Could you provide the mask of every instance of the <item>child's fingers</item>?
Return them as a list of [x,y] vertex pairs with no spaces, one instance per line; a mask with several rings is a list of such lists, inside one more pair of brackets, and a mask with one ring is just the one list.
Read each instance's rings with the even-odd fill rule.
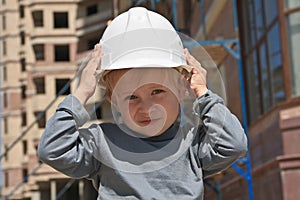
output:
[[184,50],[184,54],[185,54],[187,60],[187,64],[193,67],[201,68],[202,67],[200,63],[192,56],[188,50],[188,49],[185,48]]
[[191,74],[199,74],[199,71],[195,68],[193,67],[191,72],[193,73]]
[[90,67],[94,70],[97,70],[99,68],[102,54],[101,49],[101,48],[100,44],[96,44],[94,47],[92,54],[91,59],[89,63],[92,63],[88,66]]
[[100,44],[96,44],[94,47],[93,51],[92,52],[92,58],[94,58],[98,57],[99,53],[100,55],[101,49]]
[[199,60],[197,60],[189,53],[188,49],[185,48],[184,51],[187,61],[187,64],[191,66],[192,68],[192,74],[205,74],[206,76],[206,70],[202,67],[200,62],[197,61]]
[[207,91],[206,82],[206,78],[207,72],[195,58],[191,55],[187,49],[184,49],[184,53],[188,62],[186,63],[192,67],[192,72],[191,70],[192,75],[189,81],[190,81],[190,85],[191,89],[193,89],[198,97],[199,97]]

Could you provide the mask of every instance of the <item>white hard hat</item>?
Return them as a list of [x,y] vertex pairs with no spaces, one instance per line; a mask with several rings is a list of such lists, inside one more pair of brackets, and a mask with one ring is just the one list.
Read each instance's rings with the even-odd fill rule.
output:
[[150,67],[175,67],[183,65],[186,65],[186,60],[183,49],[182,41],[176,31],[168,20],[161,15],[142,7],[134,7],[116,17],[106,29],[100,41],[103,56],[101,62],[101,70],[109,70],[127,68]]

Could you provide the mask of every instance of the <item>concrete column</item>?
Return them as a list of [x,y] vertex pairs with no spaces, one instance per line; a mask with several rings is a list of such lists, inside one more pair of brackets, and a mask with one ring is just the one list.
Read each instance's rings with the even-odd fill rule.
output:
[[39,191],[35,191],[31,193],[33,194],[32,195],[31,200],[41,200],[41,193]]
[[82,179],[80,181],[79,179],[78,186],[79,200],[84,200],[84,182]]
[[56,200],[57,190],[56,185],[57,187],[56,181],[52,180],[50,183],[50,194],[51,200]]

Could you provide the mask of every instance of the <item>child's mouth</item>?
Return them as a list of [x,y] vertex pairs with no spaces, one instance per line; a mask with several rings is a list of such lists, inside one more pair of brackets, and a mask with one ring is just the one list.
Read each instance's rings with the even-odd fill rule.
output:
[[139,124],[143,126],[146,126],[150,124],[151,122],[151,120],[142,120],[144,121],[140,121]]
[[138,125],[145,126],[146,126],[150,124],[158,121],[160,119],[146,119],[142,120],[138,122],[140,124]]

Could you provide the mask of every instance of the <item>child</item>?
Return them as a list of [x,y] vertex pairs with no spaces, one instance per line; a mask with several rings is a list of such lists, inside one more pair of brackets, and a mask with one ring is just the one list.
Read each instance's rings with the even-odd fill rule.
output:
[[[48,122],[44,133],[40,141],[38,153],[41,160],[61,172],[75,178],[84,178],[91,179],[99,194],[98,199],[203,199],[203,179],[230,166],[237,158],[244,155],[247,149],[247,140],[238,119],[223,105],[223,100],[206,87],[206,70],[202,68],[199,62],[179,43],[174,46],[172,36],[174,32],[166,19],[155,13],[142,8],[133,8],[118,17],[109,25],[102,38],[101,44],[95,45],[92,57],[83,71],[79,85],[76,91],[70,95],[59,105],[55,114]],[[100,69],[100,84],[106,87],[106,97],[111,104],[114,115],[115,123],[94,124],[87,128],[79,128],[90,118],[83,106],[89,98],[94,94]],[[162,33],[154,26],[163,26],[169,33],[164,42],[148,42]],[[109,32],[120,28],[118,21],[126,20],[126,26],[120,35],[112,36]],[[158,34],[150,34],[146,38],[133,37],[143,32],[148,33],[154,30]],[[137,41],[130,50],[132,44],[125,43],[133,38]],[[185,103],[187,98],[194,98],[194,104]],[[150,27],[145,27],[147,20],[151,20]],[[116,45],[112,44],[119,38],[123,38]],[[182,71],[190,71],[182,76]],[[203,122],[201,126],[197,118]],[[162,54],[155,54],[158,50]],[[190,70],[186,65],[192,66]]]

